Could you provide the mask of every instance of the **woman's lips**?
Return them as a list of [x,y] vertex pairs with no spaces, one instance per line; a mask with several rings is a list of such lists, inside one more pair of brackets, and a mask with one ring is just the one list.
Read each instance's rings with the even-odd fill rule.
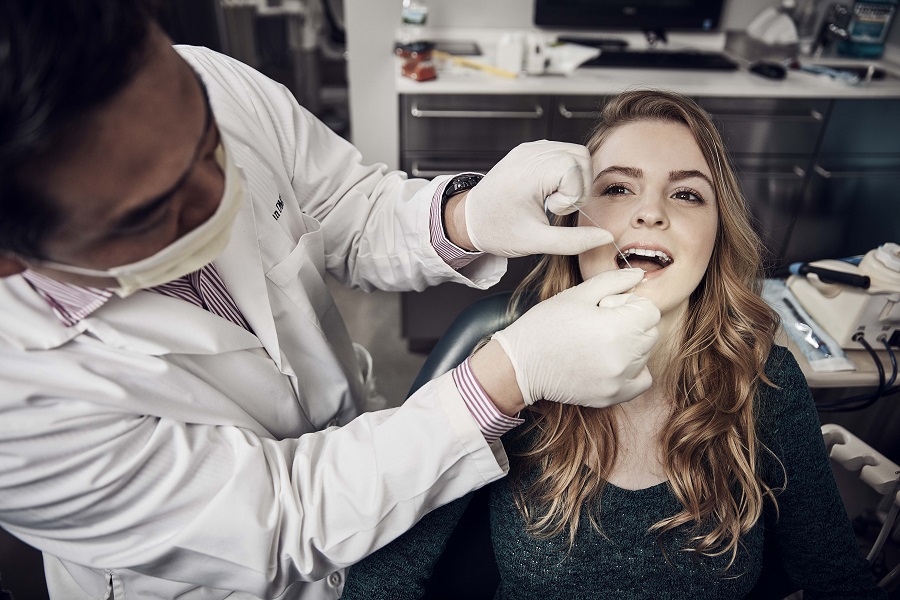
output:
[[648,242],[639,242],[625,246],[621,249],[621,253],[617,254],[615,258],[617,268],[625,268],[629,266],[643,269],[648,276],[658,274],[674,262],[669,251],[655,244]]

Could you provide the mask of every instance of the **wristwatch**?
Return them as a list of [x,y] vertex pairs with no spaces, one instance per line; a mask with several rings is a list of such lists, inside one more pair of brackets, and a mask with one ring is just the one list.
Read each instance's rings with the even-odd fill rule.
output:
[[454,176],[445,187],[442,195],[440,211],[440,216],[443,232],[445,237],[449,238],[444,217],[445,208],[448,201],[451,197],[457,195],[474,187],[483,177],[483,175],[471,173]]
[[477,174],[462,174],[452,178],[445,188],[442,197],[442,209],[449,198],[472,188],[483,178],[483,175]]

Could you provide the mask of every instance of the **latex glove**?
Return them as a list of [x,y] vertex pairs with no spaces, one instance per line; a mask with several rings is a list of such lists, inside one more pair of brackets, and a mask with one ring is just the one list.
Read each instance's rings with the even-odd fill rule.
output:
[[650,300],[633,294],[621,294],[638,284],[644,276],[641,269],[624,269],[602,273],[535,306],[508,327],[494,335],[513,365],[518,385],[527,405],[543,400],[594,407],[604,407],[632,399],[650,388],[652,378],[646,366],[649,352],[657,340],[657,325],[661,313]]
[[519,145],[498,163],[468,194],[465,200],[465,221],[469,238],[477,250],[504,257],[516,257],[537,254],[573,255],[612,242],[611,233],[597,227],[555,227],[550,225],[545,212],[545,199],[549,210],[557,214],[569,214],[588,201],[592,183],[590,154],[585,146],[544,140]]

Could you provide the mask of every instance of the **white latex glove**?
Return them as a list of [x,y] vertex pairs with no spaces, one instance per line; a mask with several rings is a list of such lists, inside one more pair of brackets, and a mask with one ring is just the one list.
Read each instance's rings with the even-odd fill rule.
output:
[[644,276],[641,269],[625,269],[602,273],[535,306],[508,327],[492,336],[498,341],[513,365],[518,385],[527,405],[543,400],[594,407],[604,407],[632,399],[650,387],[652,379],[646,365],[649,352],[657,340],[656,326],[661,314],[651,301],[633,294],[621,294],[639,283]]
[[478,250],[503,257],[516,257],[537,254],[573,255],[612,242],[611,233],[597,227],[555,227],[550,225],[545,212],[545,199],[549,210],[557,214],[569,214],[589,200],[592,179],[591,157],[586,147],[574,144],[542,140],[519,145],[490,170],[480,182],[468,192],[465,202],[465,221],[469,239]]

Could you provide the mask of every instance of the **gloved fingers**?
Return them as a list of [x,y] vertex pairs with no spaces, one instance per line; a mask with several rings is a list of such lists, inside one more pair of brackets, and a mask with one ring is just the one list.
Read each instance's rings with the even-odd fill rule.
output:
[[[636,268],[602,272],[574,287],[562,292],[579,301],[589,302],[597,306],[604,297],[625,292],[635,287],[643,278],[644,274],[643,270]],[[596,228],[581,228],[587,230]]]
[[627,342],[624,342],[622,347],[619,348],[620,355],[623,362],[621,369],[621,377],[628,380],[636,378],[642,370],[644,370],[649,359],[649,354],[658,339],[658,331],[655,326],[648,330],[629,337]]
[[532,244],[534,253],[562,255],[575,255],[597,247],[611,243],[614,239],[611,233],[598,227],[560,227],[547,224],[530,228],[526,235]]
[[576,161],[560,177],[555,191],[546,198],[546,208],[556,214],[563,215],[570,214],[591,200],[590,192],[592,184],[592,170],[590,156],[582,146],[585,153],[572,152],[568,154]]
[[645,365],[634,378],[627,379],[623,382],[619,391],[614,398],[614,403],[619,403],[631,400],[648,390],[652,384],[652,376]]
[[646,330],[655,325],[660,319],[660,311],[649,299],[633,294],[619,294],[619,295],[603,297],[598,304],[599,307],[615,310],[623,319],[629,319],[642,330]]

